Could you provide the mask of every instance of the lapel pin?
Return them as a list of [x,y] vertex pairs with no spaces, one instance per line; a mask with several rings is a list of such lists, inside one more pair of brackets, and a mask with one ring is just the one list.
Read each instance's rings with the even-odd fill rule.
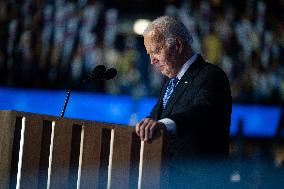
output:
[[189,82],[187,81],[183,82],[186,84]]

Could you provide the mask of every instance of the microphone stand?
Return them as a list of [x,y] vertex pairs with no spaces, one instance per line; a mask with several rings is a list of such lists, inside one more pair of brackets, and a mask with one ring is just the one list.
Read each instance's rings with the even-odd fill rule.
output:
[[66,97],[62,111],[60,117],[64,117],[64,116],[66,109],[70,96],[71,92],[71,88],[69,88],[67,92]]
[[[63,108],[61,112],[60,117],[64,117],[64,116],[66,109],[71,93],[72,88],[70,87],[67,92],[66,95],[66,96]],[[77,84],[78,85],[74,87],[76,88],[80,88],[82,84],[83,84],[91,79],[92,79],[92,73],[88,78],[81,81],[79,82],[81,83]]]
[[[66,95],[66,96],[63,108],[61,112],[60,117],[64,117],[64,116],[68,102],[71,94],[71,90],[72,88],[70,87],[67,92]],[[92,73],[87,79],[80,81],[80,83],[74,88],[80,88],[82,84],[90,80],[91,78],[92,80]]]

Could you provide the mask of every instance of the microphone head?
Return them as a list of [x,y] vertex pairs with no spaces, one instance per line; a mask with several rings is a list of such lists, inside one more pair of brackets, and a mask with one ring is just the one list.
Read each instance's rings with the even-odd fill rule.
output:
[[108,80],[113,79],[117,74],[117,70],[115,68],[111,68],[107,70],[103,75],[103,79]]
[[91,74],[91,78],[97,79],[101,79],[104,75],[104,74],[106,71],[106,67],[103,65],[100,65],[96,66],[93,70]]

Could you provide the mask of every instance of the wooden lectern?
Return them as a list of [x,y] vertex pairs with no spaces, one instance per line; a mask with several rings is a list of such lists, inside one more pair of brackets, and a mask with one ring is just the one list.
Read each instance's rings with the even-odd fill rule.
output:
[[162,132],[157,138],[150,143],[141,142],[139,138],[135,133],[134,127],[91,121],[57,117],[24,112],[12,111],[0,111],[0,189],[12,188],[26,188],[30,189],[47,188],[55,188],[66,189],[77,188],[86,189],[91,188],[100,189],[104,188],[123,189],[165,188],[167,180],[167,172],[164,168],[167,155],[167,140],[166,133]]

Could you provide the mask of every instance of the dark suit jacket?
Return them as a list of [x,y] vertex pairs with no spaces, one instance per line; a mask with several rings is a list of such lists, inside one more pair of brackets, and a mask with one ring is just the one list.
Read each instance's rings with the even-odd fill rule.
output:
[[158,120],[164,118],[170,118],[176,123],[177,129],[177,134],[171,136],[170,145],[171,154],[179,156],[210,154],[227,154],[229,149],[229,135],[232,105],[232,101],[229,82],[225,73],[217,66],[207,63],[199,54],[197,59],[189,68],[179,82],[169,100],[165,108],[163,108],[162,101],[169,80],[165,82],[161,90],[160,96],[157,103],[152,110],[149,117]]

